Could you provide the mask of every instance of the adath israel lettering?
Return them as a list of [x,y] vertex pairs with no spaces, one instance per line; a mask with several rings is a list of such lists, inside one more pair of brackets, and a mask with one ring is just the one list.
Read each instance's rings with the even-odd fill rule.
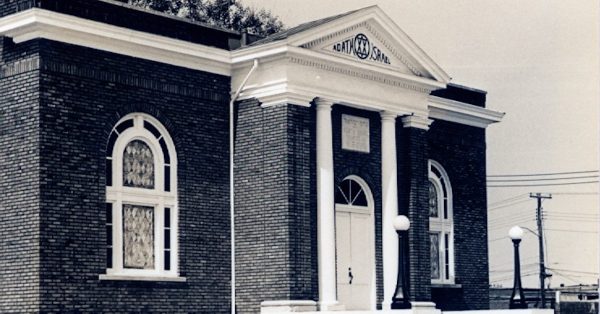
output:
[[333,51],[350,55],[353,55],[363,60],[370,60],[386,64],[391,64],[388,56],[380,49],[369,41],[368,37],[364,34],[360,33],[353,38],[349,38],[337,43],[333,44]]

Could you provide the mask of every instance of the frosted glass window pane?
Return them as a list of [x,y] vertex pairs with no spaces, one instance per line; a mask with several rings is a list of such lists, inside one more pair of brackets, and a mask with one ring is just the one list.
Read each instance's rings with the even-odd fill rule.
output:
[[132,187],[154,189],[154,161],[153,154],[149,146],[141,140],[132,140],[126,147],[123,156],[123,186]]
[[429,184],[429,217],[432,217],[437,218],[439,209],[438,204],[438,196],[437,189],[434,184],[430,181]]
[[145,269],[154,269],[154,208],[151,207],[123,204],[123,247],[124,267],[128,268]]
[[430,249],[431,253],[431,279],[440,279],[440,250],[439,252],[440,244],[440,233],[430,233],[430,237],[431,247]]

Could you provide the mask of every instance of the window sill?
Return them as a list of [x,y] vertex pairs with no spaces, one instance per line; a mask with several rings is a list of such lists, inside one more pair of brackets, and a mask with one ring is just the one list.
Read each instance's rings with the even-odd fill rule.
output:
[[462,285],[461,284],[443,283],[432,283],[431,286],[432,288],[455,289],[461,289],[462,287]]
[[186,282],[187,279],[184,277],[180,277],[158,276],[142,276],[138,275],[134,276],[130,275],[115,275],[99,274],[99,280],[106,281],[140,281],[163,282]]

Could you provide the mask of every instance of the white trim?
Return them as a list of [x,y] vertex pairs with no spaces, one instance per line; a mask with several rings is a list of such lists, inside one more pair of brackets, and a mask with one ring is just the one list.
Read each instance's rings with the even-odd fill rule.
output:
[[317,302],[308,300],[276,300],[274,301],[264,301],[260,303],[260,313],[277,313],[300,312],[311,312],[316,311],[317,307]]
[[152,281],[157,282],[155,281],[172,282],[185,282],[187,281],[186,277],[172,276],[147,276],[119,275],[115,275],[99,274],[99,280],[114,281]]
[[434,79],[445,84],[450,81],[450,77],[421,49],[416,44],[387,14],[385,14],[383,10],[377,6],[373,6],[365,8],[343,17],[302,32],[293,35],[283,41],[292,45],[299,46],[321,38],[324,34],[328,35],[364,21],[372,21],[381,25],[383,29],[388,30],[386,35],[389,35],[399,47],[406,51],[410,58],[413,58],[419,66],[423,67]]
[[[159,281],[166,277],[171,278],[178,277],[178,217],[177,194],[177,157],[174,144],[165,127],[157,120],[148,114],[140,113],[132,113],[123,117],[115,124],[115,128],[121,123],[127,120],[133,119],[133,126],[122,131],[117,137],[111,152],[107,152],[112,164],[112,185],[106,187],[106,202],[112,204],[112,243],[113,253],[112,268],[107,268],[105,277],[118,278],[122,277],[127,279],[110,279],[114,280],[150,280],[148,279],[130,279],[134,278],[155,278]],[[152,207],[154,223],[154,269],[128,269],[123,266],[123,204],[128,204]],[[123,153],[126,147],[133,140],[139,140],[144,142],[152,151],[154,159],[154,188],[150,189],[135,188],[123,186]],[[164,242],[164,216],[165,208],[170,208],[170,270],[164,270],[164,256],[165,251]],[[170,191],[165,191],[164,180],[164,174],[165,164],[170,166]],[[159,139],[144,127],[144,121],[148,122],[157,129],[160,134]],[[165,162],[162,148],[159,142],[160,138],[164,140],[170,159],[169,164]],[[118,132],[114,128],[112,132]]]
[[285,104],[289,104],[296,105],[304,107],[310,107],[312,101],[314,97],[309,96],[291,91],[284,91],[278,94],[264,96],[257,98],[261,103],[262,108]]
[[412,115],[405,116],[401,118],[402,123],[404,128],[416,128],[425,130],[429,130],[430,125],[432,124],[433,120],[429,119],[426,117],[422,117],[417,115],[411,114]]
[[481,128],[486,128],[489,124],[500,122],[506,113],[496,111],[453,100],[443,98],[435,96],[429,96],[428,98],[429,116],[434,119],[444,120]]
[[[432,284],[455,284],[454,241],[454,227],[452,186],[448,175],[444,168],[437,162],[433,160],[428,160],[428,179],[436,186],[438,197],[438,217],[433,218],[429,216],[429,225],[430,233],[433,232],[439,233],[439,255],[440,279],[431,279]],[[446,247],[444,239],[446,234],[448,235],[449,275],[445,270],[445,251]],[[444,217],[444,201],[447,205],[447,218]],[[444,198],[442,187],[442,183],[440,179],[443,179],[443,184],[447,194]],[[433,167],[441,174],[441,178],[432,172]],[[449,280],[445,278],[448,275]]]
[[[371,283],[370,304],[371,310],[376,310],[377,306],[376,287],[377,289],[376,266],[376,248],[375,227],[374,200],[372,192],[367,183],[361,177],[354,175],[350,175],[341,180],[341,182],[348,180],[352,180],[359,184],[363,191],[363,193],[366,197],[368,206],[360,206],[334,203],[334,208],[335,212],[340,211],[340,212],[355,213],[363,215],[370,215],[369,223],[370,225],[370,234],[369,234],[372,246],[372,259],[371,268],[372,272]],[[337,237],[336,239],[336,256],[337,254]],[[336,274],[337,272],[337,264],[336,266]],[[336,290],[337,288],[337,282],[336,284]]]
[[226,50],[157,35],[125,28],[37,8],[33,8],[28,10],[1,18],[0,23],[0,35],[11,37],[16,44],[36,38],[43,38],[97,49],[150,60],[223,75],[231,75],[231,53]]

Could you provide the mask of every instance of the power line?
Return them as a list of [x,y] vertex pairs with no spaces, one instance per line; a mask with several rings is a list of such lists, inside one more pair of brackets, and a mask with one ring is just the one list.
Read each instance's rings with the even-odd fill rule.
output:
[[540,184],[536,184],[516,185],[487,185],[487,187],[495,188],[500,187],[528,187],[549,186],[562,186],[569,185],[590,184],[596,184],[600,183],[597,180],[593,181],[576,182],[566,183],[556,183]]
[[[598,216],[598,214],[594,212],[590,213],[579,212],[573,211],[561,211],[553,210],[551,211],[546,211],[547,214],[566,215],[575,215],[594,216]],[[599,209],[593,209],[593,211],[597,211]],[[582,210],[580,209],[579,209],[580,211]]]
[[489,175],[486,177],[522,177],[543,176],[560,175],[575,174],[592,173],[596,173],[600,170],[587,170],[589,171],[584,171],[564,172],[546,173],[526,174],[517,174],[497,175]]
[[569,280],[573,282],[574,283],[580,283],[580,281],[574,279],[569,276],[567,276],[560,272],[556,271],[555,272],[554,270],[555,274],[559,275],[559,276]]
[[596,275],[600,274],[597,272],[589,272],[573,270],[563,269],[558,268],[554,268],[548,267],[548,269],[561,271],[568,272],[584,274]]
[[544,230],[549,231],[556,231],[563,232],[580,233],[585,233],[594,234],[598,234],[598,231],[591,231],[581,230],[577,230],[559,229],[547,228]]
[[[499,282],[511,279],[513,278],[513,275],[503,275],[502,277],[493,279],[494,280],[490,279],[490,282]],[[537,271],[535,271],[531,273],[526,272],[521,274],[521,277],[528,277],[533,275],[537,275]]]
[[598,220],[594,218],[586,217],[581,217],[577,218],[577,217],[572,218],[560,216],[551,216],[543,215],[544,220],[549,220],[555,222],[569,221],[576,222],[597,223],[598,223]]
[[491,180],[487,180],[487,182],[521,182],[542,181],[547,181],[566,180],[585,179],[594,178],[598,178],[598,175],[594,175],[592,176],[584,176],[570,177],[550,178],[530,179],[511,179]]
[[499,206],[489,207],[490,212],[491,211],[504,208],[513,206],[524,203],[530,200],[528,199],[524,199],[526,200],[522,200],[511,203],[506,204]]
[[[492,269],[489,271],[490,273],[497,272],[511,272],[515,270],[512,268],[506,268],[504,269]],[[536,264],[538,263],[531,263],[527,264],[521,265],[521,268],[530,268],[538,265]]]
[[506,227],[506,228],[511,227],[518,224],[524,224],[529,223],[535,221],[535,217],[525,217],[517,219],[512,219],[500,221],[496,221],[492,223],[489,223],[488,226],[491,229],[496,229]]
[[488,206],[495,206],[505,202],[509,202],[525,197],[529,195],[527,193],[523,193],[511,197],[488,204]]
[[[528,217],[531,216],[535,215],[534,214],[530,212],[522,212],[515,215],[507,215],[509,216],[503,215],[495,216],[489,215],[489,221],[487,222],[492,223],[501,220],[510,220]],[[511,213],[507,213],[505,214],[509,214]]]

